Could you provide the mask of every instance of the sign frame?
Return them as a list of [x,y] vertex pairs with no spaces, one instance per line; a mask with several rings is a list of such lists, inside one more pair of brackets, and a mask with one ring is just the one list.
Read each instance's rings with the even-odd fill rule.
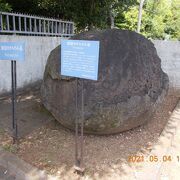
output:
[[18,139],[18,123],[16,115],[16,110],[17,100],[16,96],[17,82],[17,70],[16,61],[24,61],[25,59],[25,42],[0,42],[0,61],[11,61],[11,89],[12,93],[11,97],[12,109],[12,131],[13,143],[17,143]]
[[25,42],[0,42],[0,60],[6,60],[4,61],[9,60],[20,61],[24,61],[25,57]]
[[96,80],[98,79],[98,75],[99,57],[99,46],[100,42],[99,41],[81,40],[62,40],[61,43],[61,67],[60,72],[61,70],[61,75],[66,76],[79,78],[83,79]]
[[[97,81],[98,79],[99,54],[100,45],[100,41],[84,40],[62,40],[61,43],[61,64],[60,71],[61,75],[71,77],[75,77],[76,79],[76,90],[75,94],[76,108],[75,129],[75,163],[74,168],[76,172],[80,174],[84,174],[84,169],[85,171],[84,165],[83,158],[84,152],[83,154],[84,131],[84,98],[84,78],[87,82],[87,80],[93,80]],[[81,118],[79,121],[78,116],[78,84],[80,84],[81,88]]]

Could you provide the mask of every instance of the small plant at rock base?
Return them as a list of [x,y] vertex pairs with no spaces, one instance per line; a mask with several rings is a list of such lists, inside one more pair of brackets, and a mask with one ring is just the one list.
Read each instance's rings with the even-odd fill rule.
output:
[[4,150],[12,153],[17,153],[18,149],[18,145],[14,144],[5,144],[3,147]]

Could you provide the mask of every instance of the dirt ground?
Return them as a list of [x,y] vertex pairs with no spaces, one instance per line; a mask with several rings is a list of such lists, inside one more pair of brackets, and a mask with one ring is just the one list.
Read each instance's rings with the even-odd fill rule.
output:
[[[18,96],[18,120],[20,121],[19,132],[22,138],[20,140],[18,146],[13,146],[12,141],[8,134],[10,130],[10,109],[9,111],[10,101],[9,97],[0,98],[0,126],[1,124],[0,133],[0,144],[5,149],[14,153],[27,162],[43,170],[47,170],[48,173],[58,176],[61,179],[80,179],[78,175],[73,172],[74,158],[74,152],[75,142],[74,133],[66,129],[53,119],[53,117],[41,106],[39,96],[39,91],[31,92]],[[84,161],[86,169],[85,174],[81,179],[111,179],[112,174],[116,174],[116,177],[120,177],[124,174],[129,174],[123,168],[128,165],[128,157],[139,153],[147,155],[151,150],[152,145],[156,143],[170,115],[177,103],[178,98],[169,94],[161,106],[157,110],[155,116],[151,121],[144,125],[125,132],[114,135],[104,136],[100,136],[88,135],[84,137]]]

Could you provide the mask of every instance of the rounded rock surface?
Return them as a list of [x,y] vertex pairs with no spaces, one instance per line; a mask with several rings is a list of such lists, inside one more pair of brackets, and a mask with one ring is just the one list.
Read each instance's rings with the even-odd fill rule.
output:
[[[82,33],[74,36],[70,39],[79,40],[96,40],[100,41],[100,49],[99,68],[98,81],[84,80],[84,130],[86,133],[99,134],[111,134],[125,131],[143,124],[152,118],[156,107],[163,99],[167,93],[169,81],[167,75],[161,70],[161,61],[152,42],[141,35],[131,31],[114,29],[113,30],[91,31]],[[78,80],[78,107],[79,111],[76,114],[76,78],[66,77],[60,75],[60,67],[61,47],[59,46],[51,52],[47,62],[41,89],[42,102],[44,105],[62,125],[74,130],[76,115],[81,119],[81,86],[82,80]]]

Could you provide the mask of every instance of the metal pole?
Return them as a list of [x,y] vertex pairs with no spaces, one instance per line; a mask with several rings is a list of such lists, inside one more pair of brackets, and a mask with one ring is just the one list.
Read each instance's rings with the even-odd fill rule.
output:
[[75,127],[75,166],[79,166],[78,153],[78,78],[76,78],[76,95],[75,99],[76,103],[76,112]]
[[14,121],[14,63],[15,62],[11,61],[11,76],[12,82],[11,80],[12,84],[11,83],[12,87],[12,123],[13,133],[14,131],[15,124]]
[[82,78],[82,112],[81,127],[81,158],[80,156],[81,160],[80,162],[82,163],[80,165],[82,169],[83,165],[83,146],[84,134],[83,130],[84,132],[84,82]]
[[16,111],[16,107],[17,101],[16,96],[17,82],[17,72],[16,61],[14,61],[14,115],[15,119],[14,117],[15,123],[15,133],[14,131],[15,135],[15,139],[17,142],[17,137],[18,139],[17,134],[18,133],[17,130],[18,130],[17,127],[17,122]]
[[[75,130],[75,167],[74,167],[76,172],[79,173],[83,174],[84,173],[83,162],[83,149],[84,133],[84,83],[82,79],[82,97],[81,101],[82,99],[81,110],[81,123],[79,123],[78,116],[78,79],[76,79],[76,113]],[[80,137],[79,134],[79,127],[80,129]],[[80,147],[80,151],[79,153],[79,149]],[[80,143],[79,141],[80,139]]]
[[12,59],[11,64],[11,70],[12,86],[12,120],[13,136],[13,142],[14,144],[17,140],[17,129],[16,114],[16,87],[17,83],[16,76],[16,61],[13,61]]
[[143,5],[145,0],[140,0],[139,10],[138,19],[137,29],[137,33],[140,33],[141,23],[142,15],[142,11]]

